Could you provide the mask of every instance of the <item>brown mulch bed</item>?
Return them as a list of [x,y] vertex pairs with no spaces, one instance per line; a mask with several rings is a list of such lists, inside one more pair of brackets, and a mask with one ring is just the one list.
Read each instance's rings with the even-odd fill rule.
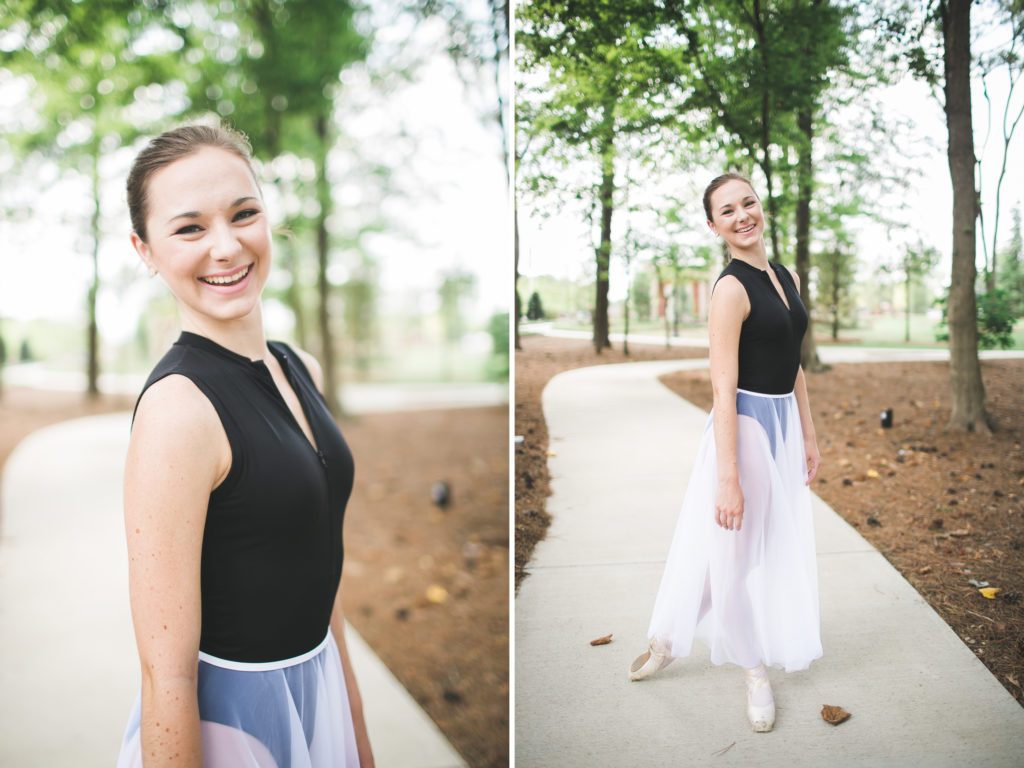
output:
[[548,435],[541,407],[541,392],[551,378],[562,371],[594,365],[641,361],[707,357],[707,349],[683,347],[667,349],[663,346],[630,344],[630,356],[623,355],[621,342],[597,355],[588,341],[551,338],[540,336],[522,336],[521,341],[522,349],[515,352],[515,434],[524,438],[523,442],[515,447],[515,579],[516,590],[527,573],[526,568],[536,542],[544,538],[550,521],[546,508],[546,500],[549,493],[549,477],[547,467]]
[[[356,483],[346,517],[345,605],[347,618],[440,728],[469,765],[479,768],[508,766],[509,694],[508,410],[504,407],[367,415],[341,423],[356,460]],[[134,397],[104,396],[89,402],[80,394],[7,388],[0,398],[0,468],[17,443],[32,431],[52,423],[82,416],[132,409]],[[431,502],[431,485],[439,480],[449,483],[452,501],[443,509]]]
[[[509,645],[508,408],[495,407],[364,415],[341,426],[356,460],[356,482],[345,521],[344,605],[347,618],[442,730],[471,767],[479,768],[509,765]],[[442,509],[431,500],[431,486],[441,481],[450,487],[450,503]]]
[[[949,380],[947,363],[894,363],[837,365],[825,372],[808,374],[808,388],[824,465],[813,489],[894,565],[997,677],[1018,702],[1024,703],[1024,546],[1024,447],[1024,360],[982,362],[988,407],[997,428],[992,436],[946,432],[949,409]],[[584,365],[589,353],[585,342],[526,338],[516,361],[516,430],[545,435],[539,397],[546,381],[557,372]],[[712,405],[708,371],[692,371],[662,377],[669,388],[708,411]],[[517,496],[524,472],[545,480],[542,489],[535,478],[533,492],[541,511],[547,490],[546,445],[543,453],[516,450]],[[517,498],[517,584],[538,536],[532,527],[521,525]],[[882,409],[894,408],[893,428],[884,430],[879,423]],[[1000,589],[993,599],[986,598],[971,580]],[[678,350],[658,350],[657,358],[679,357]]]

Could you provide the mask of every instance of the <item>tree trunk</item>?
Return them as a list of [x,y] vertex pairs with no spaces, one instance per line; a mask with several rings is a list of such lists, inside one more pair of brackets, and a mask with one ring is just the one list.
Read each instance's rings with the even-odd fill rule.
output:
[[801,364],[805,370],[814,371],[822,369],[814,338],[813,311],[809,290],[811,197],[813,189],[813,115],[810,107],[800,109],[797,117],[799,129],[802,137],[798,152],[798,196],[796,210],[796,249],[795,268],[800,281],[800,298],[808,313],[808,328],[801,345]]
[[912,289],[911,272],[908,265],[906,272],[905,287],[905,342],[909,344],[910,338],[910,326],[911,304],[911,295]]
[[100,198],[99,157],[98,146],[92,156],[91,177],[93,201],[93,209],[90,221],[92,275],[87,297],[87,396],[94,400],[99,394],[98,380],[99,374],[99,343],[97,319],[97,301],[99,285],[98,258],[100,235]]
[[985,406],[985,396],[977,349],[978,340],[975,290],[976,268],[975,224],[978,214],[978,200],[974,177],[975,158],[971,109],[970,74],[970,13],[972,0],[944,0],[940,5],[944,41],[945,105],[948,133],[948,156],[953,192],[952,274],[947,307],[950,338],[950,375],[952,406],[949,429],[990,433],[990,425]]
[[595,250],[596,262],[596,286],[595,309],[593,323],[593,343],[596,354],[600,354],[603,349],[610,348],[609,327],[609,268],[611,252],[612,217],[614,209],[614,161],[615,157],[614,136],[614,104],[605,104],[600,147],[602,170],[599,196],[601,217],[600,246]]
[[514,243],[514,309],[515,313],[514,322],[514,349],[521,350],[520,334],[519,325],[522,312],[522,307],[520,295],[518,291],[518,282],[519,276],[518,267],[520,251],[518,220],[518,212],[516,204],[513,201],[514,225],[513,239]]
[[321,360],[323,372],[324,396],[329,410],[336,416],[341,413],[335,362],[335,344],[330,322],[329,306],[330,288],[327,274],[328,266],[329,246],[326,222],[331,210],[331,194],[327,163],[329,144],[327,114],[321,113],[315,117],[315,128],[319,143],[316,149],[318,162],[317,195],[320,210],[316,222],[318,267],[317,279],[318,297],[318,324],[321,343]]
[[290,241],[279,245],[276,252],[281,254],[281,265],[289,273],[290,279],[289,285],[285,292],[285,300],[288,306],[292,311],[295,322],[295,339],[300,348],[307,349],[309,345],[309,337],[302,297],[302,285],[297,254]]

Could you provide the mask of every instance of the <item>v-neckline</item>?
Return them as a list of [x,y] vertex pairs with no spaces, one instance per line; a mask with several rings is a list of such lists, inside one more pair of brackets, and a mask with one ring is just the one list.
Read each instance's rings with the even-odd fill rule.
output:
[[[792,313],[792,307],[786,294],[785,286],[779,275],[775,264],[769,260],[768,263],[768,268],[763,270],[748,262],[741,258],[733,257],[733,261],[736,261],[742,264],[747,268],[763,276],[767,281],[773,293],[781,301],[787,312]],[[768,274],[769,270],[774,274],[779,286],[777,290],[771,279],[771,275]]]
[[287,353],[274,349],[268,342],[268,348],[279,366],[286,382],[296,400],[309,429],[309,434],[302,428],[302,424],[290,406],[288,401],[269,368],[264,361],[259,361],[265,369],[278,396],[292,420],[293,424],[318,457],[321,455],[314,426],[302,397],[292,379],[291,372],[291,365]]
[[258,371],[266,375],[275,394],[301,436],[315,454],[322,459],[323,455],[319,446],[314,425],[304,401],[290,375],[291,366],[287,352],[276,350],[271,342],[267,341],[267,348],[278,363],[288,385],[296,399],[310,431],[308,436],[292,409],[264,359],[255,360],[234,351],[205,336],[189,331],[182,331],[176,343],[202,347],[248,367],[252,371]]
[[767,275],[769,283],[773,291],[780,299],[788,312],[792,312],[792,308],[790,304],[789,299],[786,295],[786,290],[781,279],[772,262],[769,262],[769,267],[778,282],[778,289],[776,289],[775,285],[772,281],[770,275]]

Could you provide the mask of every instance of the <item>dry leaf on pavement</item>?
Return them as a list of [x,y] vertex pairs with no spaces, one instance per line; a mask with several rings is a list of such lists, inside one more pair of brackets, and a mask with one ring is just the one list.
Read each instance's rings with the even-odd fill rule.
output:
[[594,646],[608,644],[610,643],[612,638],[612,634],[610,634],[590,641],[590,645]]
[[833,725],[838,725],[851,717],[851,713],[847,712],[840,706],[828,705],[824,705],[821,712],[823,719],[827,722]]

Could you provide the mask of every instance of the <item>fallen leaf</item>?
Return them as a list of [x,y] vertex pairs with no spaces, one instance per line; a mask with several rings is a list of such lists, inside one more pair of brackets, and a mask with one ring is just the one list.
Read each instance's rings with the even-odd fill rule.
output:
[[612,634],[610,634],[590,641],[590,645],[593,646],[608,644],[610,643],[612,638]]
[[439,604],[444,602],[448,596],[447,590],[442,585],[434,584],[428,587],[426,591],[426,599],[432,603]]
[[923,566],[925,567],[921,567],[918,571],[919,574],[926,574],[931,572],[933,567],[929,566]]
[[1000,588],[987,587],[979,589],[979,592],[985,597],[989,599],[994,599],[996,594],[1000,592]]
[[872,469],[868,469],[866,475],[867,473],[867,477],[872,478],[878,478],[879,474],[876,470]]
[[838,725],[851,717],[851,713],[847,712],[840,706],[828,705],[824,705],[822,709],[821,714],[824,720],[832,725]]

